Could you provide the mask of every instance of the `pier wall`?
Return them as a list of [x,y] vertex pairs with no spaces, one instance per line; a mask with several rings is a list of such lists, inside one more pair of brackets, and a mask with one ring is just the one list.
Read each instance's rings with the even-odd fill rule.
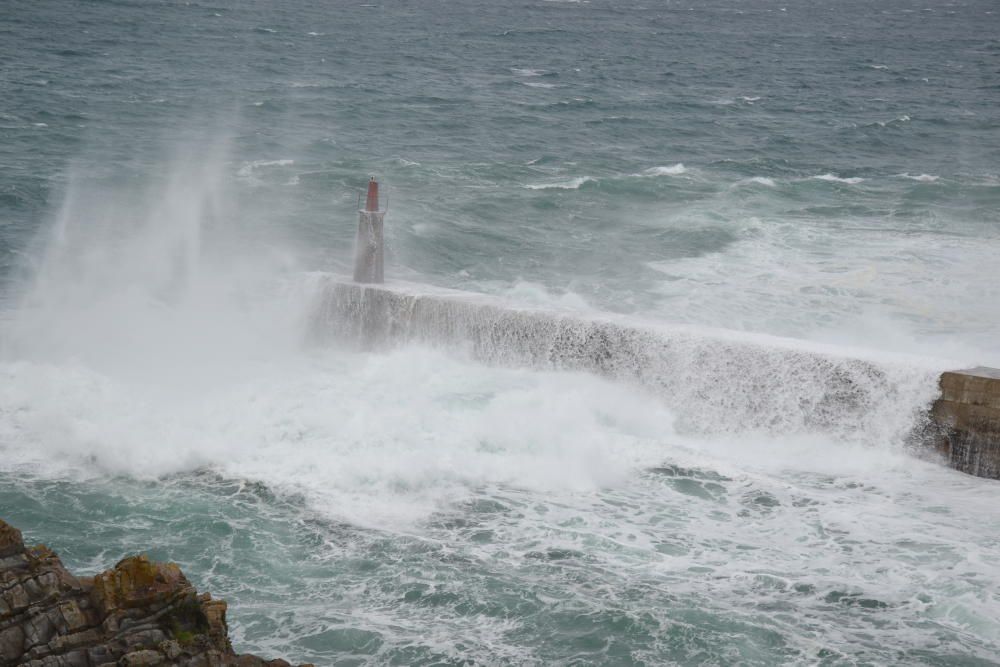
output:
[[1000,479],[1000,370],[980,367],[966,370],[944,372],[940,379],[941,397],[933,404],[932,415],[942,430],[941,447],[954,468],[979,476]]
[[631,318],[582,315],[520,308],[484,295],[396,282],[385,285],[361,285],[323,274],[311,330],[321,340],[336,339],[368,350],[408,343],[448,349],[485,363],[503,366],[586,372],[642,387],[662,398],[676,413],[680,432],[719,434],[767,433],[776,437],[819,432],[841,439],[874,444],[899,443],[930,453],[934,442],[957,469],[983,476],[1000,477],[997,454],[1000,431],[1000,378],[946,372],[906,362],[863,357],[863,352],[773,337],[681,326],[644,325]]

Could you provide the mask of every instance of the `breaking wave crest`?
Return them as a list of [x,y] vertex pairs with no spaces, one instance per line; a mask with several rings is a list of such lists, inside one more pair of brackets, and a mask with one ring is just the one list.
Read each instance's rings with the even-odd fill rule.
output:
[[642,176],[671,176],[684,174],[688,171],[683,163],[677,163],[673,165],[653,167],[642,172]]
[[596,182],[598,179],[588,176],[574,178],[566,181],[561,181],[548,183],[532,184],[528,184],[523,187],[534,190],[559,189],[578,189],[585,184],[591,182]]
[[856,177],[840,177],[831,173],[827,173],[811,177],[815,180],[840,183],[851,185],[855,185],[864,181],[864,178]]

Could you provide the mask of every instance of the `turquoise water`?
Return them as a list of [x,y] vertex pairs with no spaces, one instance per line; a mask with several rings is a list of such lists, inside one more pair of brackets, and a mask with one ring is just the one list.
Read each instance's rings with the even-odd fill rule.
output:
[[[993,278],[1000,247],[1000,11],[990,3],[645,2],[402,3],[6,1],[0,13],[0,516],[56,549],[73,569],[93,573],[138,550],[179,562],[196,585],[228,600],[236,648],[320,664],[997,664],[1000,660],[1000,533],[995,482],[967,477],[913,454],[906,437],[933,396],[936,372],[968,363],[999,365],[1000,289]],[[480,365],[460,351],[413,346],[370,353],[306,343],[317,271],[348,272],[358,192],[373,173],[388,194],[389,276],[499,296],[513,304],[681,327],[690,341],[726,328],[733,343],[709,360],[692,344],[688,377],[664,378],[663,397],[584,375]],[[870,360],[888,386],[885,399],[853,427],[796,427],[796,397],[820,397],[830,388],[789,362],[784,383],[753,384],[784,355],[804,349]],[[710,416],[699,401],[721,395],[753,425]],[[781,396],[755,398],[754,385]]]

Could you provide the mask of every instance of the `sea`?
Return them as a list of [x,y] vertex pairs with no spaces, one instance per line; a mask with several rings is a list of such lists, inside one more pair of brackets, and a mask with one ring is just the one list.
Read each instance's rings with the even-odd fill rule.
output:
[[[178,563],[197,588],[228,600],[230,634],[237,651],[324,665],[999,665],[1000,652],[1000,485],[952,470],[916,439],[942,370],[1000,363],[1000,4],[984,0],[0,0],[0,517],[56,551],[73,572],[92,575],[137,552]],[[664,331],[685,371],[658,376],[658,390],[577,371],[482,360],[462,346],[424,341],[371,346],[315,335],[317,293],[323,274],[350,275],[360,193],[374,175],[386,214],[386,277],[417,290],[455,289],[544,316],[607,320]],[[839,397],[829,386],[862,359],[878,391]]]

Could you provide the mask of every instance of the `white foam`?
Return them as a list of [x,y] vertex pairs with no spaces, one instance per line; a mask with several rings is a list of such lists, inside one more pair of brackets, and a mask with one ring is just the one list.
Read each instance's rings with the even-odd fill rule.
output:
[[641,175],[650,177],[661,176],[674,176],[683,174],[687,172],[686,167],[681,163],[677,163],[673,165],[653,167],[643,171]]
[[597,179],[589,176],[584,176],[571,179],[567,181],[554,182],[550,183],[528,184],[522,186],[528,189],[536,190],[555,189],[578,189],[583,185],[589,182],[597,182]]
[[556,85],[542,82],[535,82],[529,81],[527,82],[523,82],[523,85],[530,87],[536,88],[547,89],[551,89],[556,87]]
[[1000,327],[1000,304],[995,285],[981,278],[992,273],[1000,248],[1000,240],[981,236],[942,235],[935,229],[922,230],[911,228],[902,235],[894,225],[860,223],[823,226],[735,215],[731,229],[736,240],[716,253],[652,262],[650,266],[666,275],[657,290],[664,300],[656,312],[667,319],[846,344],[945,358],[948,365],[1000,365],[1000,349],[988,333]]
[[855,185],[864,182],[865,178],[855,177],[840,177],[831,173],[827,173],[820,175],[814,176],[812,180],[818,180],[830,182],[834,182],[852,185]]
[[245,377],[231,383],[195,384],[165,392],[152,377],[136,383],[82,368],[18,363],[0,365],[0,432],[17,432],[16,440],[4,445],[4,467],[50,457],[58,468],[83,465],[102,472],[148,478],[207,465],[231,477],[261,480],[276,488],[305,493],[315,505],[361,525],[408,525],[464,497],[483,484],[502,484],[541,491],[585,491],[623,482],[636,467],[655,463],[672,419],[664,407],[625,388],[590,376],[495,369],[458,361],[443,353],[411,348],[384,355],[328,355],[252,363]]
[[255,171],[263,168],[282,167],[289,166],[294,164],[294,160],[290,159],[277,159],[275,160],[257,160],[246,162],[238,169],[237,174],[240,178],[250,181],[256,180]]
[[772,178],[766,177],[762,177],[758,176],[756,177],[752,177],[739,182],[745,184],[753,184],[760,185],[771,188],[776,187],[776,182]]
[[920,182],[934,182],[939,180],[939,176],[924,173],[917,175],[912,175],[908,173],[903,173],[898,175],[899,177],[908,179]]
[[521,76],[530,77],[534,77],[543,76],[546,72],[546,70],[533,69],[527,68],[511,68],[511,72],[517,75]]
[[905,123],[910,121],[911,117],[905,114],[888,121],[876,121],[875,124],[881,127],[886,127],[898,123]]
[[502,295],[515,303],[559,311],[570,311],[586,313],[592,313],[594,310],[582,296],[571,291],[556,293],[540,283],[522,280],[518,280],[512,285],[501,291]]

